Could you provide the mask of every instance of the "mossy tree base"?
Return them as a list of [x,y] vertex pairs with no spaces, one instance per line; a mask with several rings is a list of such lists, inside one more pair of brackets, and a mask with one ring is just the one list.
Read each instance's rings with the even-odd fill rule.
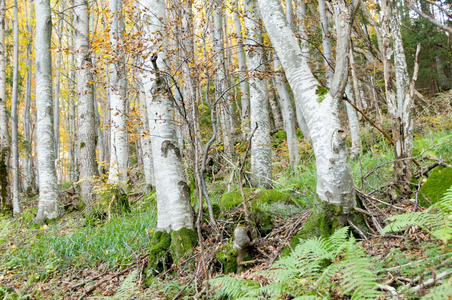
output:
[[144,272],[144,285],[149,286],[154,279],[154,277],[168,269],[172,263],[177,263],[181,258],[185,257],[192,252],[194,247],[196,246],[198,237],[196,231],[191,229],[183,228],[182,229],[169,233],[165,231],[157,231],[153,233],[150,240],[149,259],[148,265]]
[[[316,204],[312,210],[311,214],[301,230],[291,239],[290,244],[292,248],[299,244],[300,240],[304,240],[316,237],[328,237],[336,230],[345,226],[348,226],[349,221],[361,230],[361,232],[368,232],[367,226],[361,213],[355,211],[347,212],[349,213],[344,212],[343,207],[327,203],[318,199],[317,199]],[[289,247],[285,247],[287,248],[283,251],[283,255],[287,255],[290,251]],[[360,201],[356,207],[360,207]]]
[[170,247],[171,253],[174,263],[177,263],[178,261],[189,253],[191,253],[194,247],[196,246],[198,239],[197,233],[193,229],[182,228],[179,230],[171,232],[171,245]]

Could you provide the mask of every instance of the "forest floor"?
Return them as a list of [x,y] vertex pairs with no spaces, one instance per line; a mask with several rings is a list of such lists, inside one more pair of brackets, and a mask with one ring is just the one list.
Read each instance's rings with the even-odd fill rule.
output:
[[[78,195],[71,185],[61,186],[62,210],[66,212],[61,218],[48,224],[32,224],[37,205],[37,197],[24,197],[21,202],[23,213],[17,218],[0,218],[0,299],[232,299],[243,297],[250,299],[292,299],[305,291],[313,299],[353,299],[353,292],[346,288],[347,253],[357,250],[360,254],[356,261],[361,261],[375,282],[371,289],[376,293],[366,299],[452,299],[452,250],[450,241],[442,237],[452,234],[451,212],[447,212],[448,218],[444,223],[445,235],[437,237],[429,227],[409,226],[391,233],[383,228],[389,224],[388,218],[410,212],[433,215],[437,212],[421,207],[422,190],[429,174],[447,169],[452,159],[452,119],[449,109],[434,111],[417,119],[414,156],[423,168],[414,168],[413,191],[411,198],[405,199],[398,195],[391,168],[394,155],[391,147],[383,136],[367,125],[362,128],[364,152],[359,161],[351,162],[358,196],[362,204],[362,212],[369,231],[363,232],[349,224],[354,237],[347,234],[344,244],[349,243],[346,249],[330,259],[331,266],[344,262],[343,268],[324,281],[325,266],[321,266],[304,279],[303,273],[282,275],[285,266],[296,265],[302,268],[300,249],[290,246],[291,239],[302,228],[309,215],[315,193],[315,165],[309,144],[300,141],[300,151],[304,161],[297,170],[288,170],[287,145],[285,141],[274,139],[274,189],[289,194],[298,203],[303,203],[303,208],[290,206],[282,207],[263,205],[259,207],[272,216],[272,229],[260,233],[254,244],[250,259],[242,263],[246,270],[238,274],[223,275],[225,267],[217,258],[217,254],[233,239],[234,222],[244,214],[240,206],[219,212],[215,226],[206,218],[202,228],[202,248],[198,245],[192,253],[154,278],[148,287],[143,286],[143,271],[147,264],[150,238],[156,225],[155,193],[146,193],[139,171],[133,171],[133,190],[128,194],[132,211],[125,213],[105,210],[112,196],[106,188],[99,189],[99,199],[89,216],[73,209]],[[228,169],[224,166],[209,177],[212,202],[219,205],[221,196],[228,190]],[[452,104],[452,93],[441,96],[440,103]],[[310,240],[313,245],[326,245],[327,240]],[[383,120],[380,125],[389,133],[389,122]],[[285,259],[280,257],[287,245],[289,249]],[[232,189],[237,188],[232,182]]]

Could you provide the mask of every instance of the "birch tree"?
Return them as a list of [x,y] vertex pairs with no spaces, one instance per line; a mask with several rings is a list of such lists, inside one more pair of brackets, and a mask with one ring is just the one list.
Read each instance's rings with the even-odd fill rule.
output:
[[[394,171],[402,193],[407,195],[411,194],[411,189],[410,184],[412,177],[411,162],[412,164],[413,138],[413,102],[409,87],[409,81],[403,45],[400,31],[399,22],[396,13],[395,1],[384,0],[380,3],[382,8],[381,15],[382,49],[384,69],[385,91],[387,104],[392,118],[392,130],[395,154]],[[394,72],[392,68],[392,54],[394,58]],[[391,39],[392,37],[393,46],[391,50]],[[394,74],[396,81],[394,85],[393,78]]]
[[176,126],[174,120],[174,106],[164,73],[167,69],[165,48],[167,50],[167,44],[165,27],[166,21],[165,4],[163,0],[144,0],[143,5],[143,15],[146,38],[145,48],[149,51],[145,56],[145,67],[151,71],[143,76],[143,82],[147,104],[154,170],[157,199],[157,230],[176,231],[182,228],[194,229],[193,214],[190,205],[190,190],[184,179],[181,161],[181,154],[177,145]]
[[35,220],[37,222],[42,222],[46,219],[52,219],[58,217],[58,201],[57,182],[55,166],[55,155],[53,129],[52,77],[51,42],[51,32],[52,28],[51,17],[50,0],[35,0],[36,22],[36,36],[35,40],[36,64],[36,97],[37,119],[37,147],[38,161],[39,183],[39,198],[38,211]]
[[278,0],[258,0],[259,6],[268,35],[285,71],[287,79],[294,93],[296,101],[302,100],[300,104],[304,112],[308,112],[305,116],[311,137],[317,166],[317,194],[321,201],[343,207],[345,213],[349,211],[356,205],[353,178],[347,156],[347,150],[345,142],[346,137],[345,130],[341,128],[338,109],[331,94],[327,93],[320,98],[316,93],[319,83],[311,72],[294,35],[287,23],[282,6]]
[[96,151],[97,131],[94,108],[94,96],[92,83],[93,79],[91,70],[92,64],[89,42],[89,25],[88,0],[74,0],[74,32],[75,30],[74,41],[75,62],[77,85],[77,97],[78,101],[77,108],[77,143],[78,163],[80,174],[80,178],[81,196],[83,201],[88,204],[93,203],[93,197],[92,193],[93,185],[92,179],[98,175],[96,156]]
[[241,100],[241,125],[242,137],[247,138],[250,131],[250,122],[249,118],[250,114],[249,101],[249,90],[248,83],[246,80],[246,60],[245,56],[244,43],[242,31],[242,25],[239,16],[240,9],[239,8],[239,0],[234,0],[234,5],[232,11],[233,18],[236,37],[237,42],[236,49],[238,64],[238,68],[240,84]]
[[261,26],[262,22],[258,14],[258,9],[254,0],[245,0],[245,18],[244,22],[246,30],[246,49],[247,65],[249,77],[250,99],[250,123],[251,131],[255,131],[251,141],[251,162],[252,184],[254,187],[267,188],[271,188],[272,169],[271,160],[270,127],[266,82],[262,75],[264,71],[264,62],[265,58],[262,47],[262,30]]
[[24,179],[23,182],[24,190],[28,192],[29,188],[35,185],[33,181],[33,177],[31,153],[31,142],[32,142],[30,137],[31,121],[30,109],[31,105],[31,97],[32,87],[31,83],[32,77],[32,63],[31,59],[32,51],[32,45],[33,29],[30,21],[31,19],[31,10],[32,4],[27,0],[26,3],[27,7],[26,14],[26,24],[28,39],[26,50],[26,88],[25,101],[23,121],[24,125],[24,141],[26,146],[25,151],[25,156],[23,160],[23,175]]
[[127,178],[128,156],[128,145],[126,125],[126,111],[127,103],[125,69],[124,59],[120,46],[123,38],[124,22],[123,17],[121,12],[122,8],[122,0],[110,0],[109,5],[111,17],[110,38],[111,47],[114,50],[112,60],[114,61],[110,65],[110,80],[109,84],[110,94],[111,125],[110,148],[110,169],[108,181],[112,183],[119,183],[122,185],[126,184]]
[[19,199],[19,162],[18,139],[18,92],[19,70],[19,34],[18,13],[17,0],[14,0],[13,5],[13,84],[12,89],[11,112],[11,120],[12,142],[12,162],[13,184],[13,214],[16,215],[20,214]]
[[[8,174],[9,163],[10,147],[8,119],[6,103],[6,86],[5,53],[6,48],[5,45],[5,11],[6,7],[5,0],[0,0],[0,174]],[[0,176],[0,194],[1,214],[8,214],[12,213],[12,205],[8,193],[8,176]]]

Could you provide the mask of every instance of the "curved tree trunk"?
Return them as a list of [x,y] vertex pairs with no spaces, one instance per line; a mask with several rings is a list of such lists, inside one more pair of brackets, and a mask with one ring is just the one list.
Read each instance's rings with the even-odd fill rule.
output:
[[52,219],[58,217],[58,201],[57,182],[55,166],[55,157],[53,125],[52,77],[51,42],[51,17],[50,0],[35,0],[36,20],[36,37],[35,41],[36,57],[36,97],[37,119],[37,145],[38,161],[39,183],[39,204],[35,222],[42,222],[46,219]]
[[255,0],[245,0],[245,25],[247,38],[246,43],[247,64],[249,76],[250,94],[250,126],[252,131],[256,130],[251,141],[251,161],[252,185],[256,187],[267,188],[271,187],[272,168],[271,161],[270,126],[266,82],[260,75],[265,71],[263,63],[265,59],[262,47],[262,35],[261,20],[258,14]]
[[75,63],[77,83],[77,90],[76,95],[78,100],[77,111],[77,143],[76,147],[78,156],[78,164],[80,175],[81,198],[87,204],[91,204],[94,202],[93,191],[93,180],[98,174],[96,156],[97,131],[94,108],[94,96],[92,82],[93,79],[91,69],[92,65],[89,41],[89,23],[88,4],[87,0],[74,0],[74,27],[75,31],[74,40],[74,47]]
[[317,193],[320,199],[328,203],[343,207],[346,212],[352,209],[356,204],[353,178],[347,156],[347,151],[345,141],[346,135],[340,124],[337,107],[333,102],[333,97],[328,93],[321,100],[315,92],[319,84],[311,72],[307,63],[303,58],[301,50],[293,33],[286,21],[283,9],[278,0],[259,0],[259,6],[268,35],[285,71],[289,83],[294,93],[296,101],[302,100],[300,104],[303,110],[310,113],[305,115],[311,136],[317,167]]

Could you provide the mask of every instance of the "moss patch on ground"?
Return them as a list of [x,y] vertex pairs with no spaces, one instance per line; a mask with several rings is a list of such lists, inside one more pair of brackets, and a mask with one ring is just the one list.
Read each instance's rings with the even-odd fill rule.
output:
[[215,255],[217,260],[220,264],[224,274],[235,273],[237,272],[237,266],[238,268],[237,259],[237,250],[233,247],[233,243],[229,241],[229,243],[221,247],[221,248]]
[[192,252],[197,243],[198,239],[197,234],[195,230],[184,228],[180,228],[182,229],[176,231],[172,231],[170,235],[171,237],[171,243],[170,248],[172,257],[174,263],[176,263],[189,252]]
[[440,166],[434,169],[430,174],[426,182],[422,186],[420,190],[419,196],[420,206],[427,207],[435,203],[442,198],[447,189],[452,186],[452,168],[448,168]]
[[[279,202],[285,203],[289,203],[291,200],[291,195],[276,190],[256,189],[244,188],[245,197],[249,202],[250,200],[253,207],[259,204],[271,204]],[[222,209],[231,209],[236,207],[242,203],[242,198],[240,190],[235,191],[223,194],[220,200],[220,205]]]

